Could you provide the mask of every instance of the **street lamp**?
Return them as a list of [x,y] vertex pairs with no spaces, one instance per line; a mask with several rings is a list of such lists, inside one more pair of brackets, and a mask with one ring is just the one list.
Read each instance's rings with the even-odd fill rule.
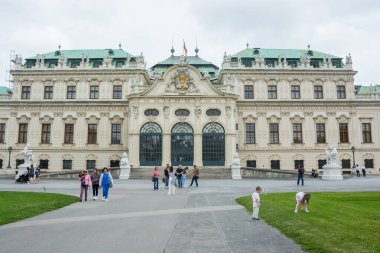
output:
[[353,146],[352,145],[351,150],[353,154],[353,160],[352,173],[350,174],[354,175],[355,174],[355,170],[356,166],[354,165],[356,164],[355,161],[355,152],[356,148]]
[[8,164],[6,172],[8,175],[11,174],[11,168],[10,163],[11,153],[13,149],[11,148],[13,147],[10,147],[7,149],[9,153],[9,157]]

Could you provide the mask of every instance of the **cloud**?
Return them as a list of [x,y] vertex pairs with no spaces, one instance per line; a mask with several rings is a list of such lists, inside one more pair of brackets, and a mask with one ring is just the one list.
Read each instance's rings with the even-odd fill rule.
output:
[[266,1],[222,0],[167,0],[157,1],[141,0],[137,1],[127,0],[83,0],[79,1],[71,0],[62,1],[46,0],[25,1],[17,0],[3,0],[0,12],[0,30],[2,34],[0,42],[0,77],[4,80],[4,73],[9,64],[9,50],[14,49],[25,57],[55,50],[60,43],[63,49],[92,48],[116,48],[120,42],[125,50],[133,54],[144,53],[149,66],[170,56],[170,51],[172,40],[177,54],[182,54],[182,40],[186,41],[189,53],[193,53],[197,37],[201,57],[220,65],[224,52],[234,53],[244,49],[247,42],[252,46],[267,48],[306,48],[310,42],[312,49],[329,53],[343,57],[350,52],[353,57],[355,69],[359,71],[356,79],[358,84],[380,83],[380,73],[377,69],[377,61],[380,57],[378,28],[380,24],[380,2],[367,0],[339,0],[335,1],[323,0],[318,1],[296,0],[285,1],[279,0]]

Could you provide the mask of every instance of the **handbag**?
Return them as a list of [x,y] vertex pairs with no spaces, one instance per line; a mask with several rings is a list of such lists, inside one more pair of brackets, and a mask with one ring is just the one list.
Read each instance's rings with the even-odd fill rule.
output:
[[113,184],[111,180],[109,182],[109,188],[113,188]]

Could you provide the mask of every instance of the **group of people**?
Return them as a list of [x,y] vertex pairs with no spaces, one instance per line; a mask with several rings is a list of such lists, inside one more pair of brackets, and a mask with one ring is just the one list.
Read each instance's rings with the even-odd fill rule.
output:
[[[188,174],[192,175],[192,179],[190,184],[189,187],[192,187],[194,182],[195,182],[197,188],[198,186],[198,181],[200,173],[199,169],[195,164],[193,167],[193,172],[191,173],[188,172],[188,167],[183,168],[180,164],[176,170],[174,170],[174,167],[167,164],[165,169],[164,170],[164,176],[162,180],[162,181],[165,185],[165,188],[168,189],[168,195],[174,195],[175,193],[175,189],[177,188],[181,188],[185,187],[187,174]],[[154,170],[152,179],[154,191],[159,190],[159,183],[160,173],[158,167],[155,167]]]
[[80,202],[82,202],[83,200],[83,192],[84,194],[84,201],[88,201],[87,200],[88,193],[88,189],[91,185],[93,194],[93,199],[95,202],[98,198],[98,192],[100,187],[102,190],[102,200],[104,201],[108,201],[109,192],[109,188],[113,188],[113,179],[111,174],[106,167],[103,167],[101,175],[95,167],[91,175],[89,175],[87,170],[82,171],[82,172],[83,173],[79,174],[80,188]]
[[17,170],[15,173],[15,183],[25,183],[29,184],[34,182],[34,184],[38,184],[39,183],[39,179],[41,172],[39,167],[38,166],[34,167],[33,164],[30,169],[28,166],[24,173],[20,174],[19,173]]
[[[366,168],[364,163],[361,169],[363,177],[366,177]],[[358,164],[355,165],[356,173],[357,177],[360,177],[360,173],[359,166]]]
[[[299,209],[303,210],[308,213],[309,213],[308,206],[309,202],[310,204],[311,194],[306,192],[298,192],[295,197],[296,201],[296,206],[294,212],[298,214]],[[251,195],[252,201],[252,209],[253,211],[252,216],[252,220],[255,221],[259,221],[259,211],[261,203],[260,196],[262,189],[260,186],[257,186],[255,192]]]

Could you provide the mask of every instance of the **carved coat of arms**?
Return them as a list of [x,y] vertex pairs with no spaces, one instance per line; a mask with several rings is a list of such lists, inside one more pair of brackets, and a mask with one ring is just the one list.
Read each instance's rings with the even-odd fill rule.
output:
[[195,93],[199,92],[199,90],[195,85],[193,77],[192,77],[187,68],[178,68],[175,73],[172,74],[165,90],[166,92],[183,94],[190,93]]

